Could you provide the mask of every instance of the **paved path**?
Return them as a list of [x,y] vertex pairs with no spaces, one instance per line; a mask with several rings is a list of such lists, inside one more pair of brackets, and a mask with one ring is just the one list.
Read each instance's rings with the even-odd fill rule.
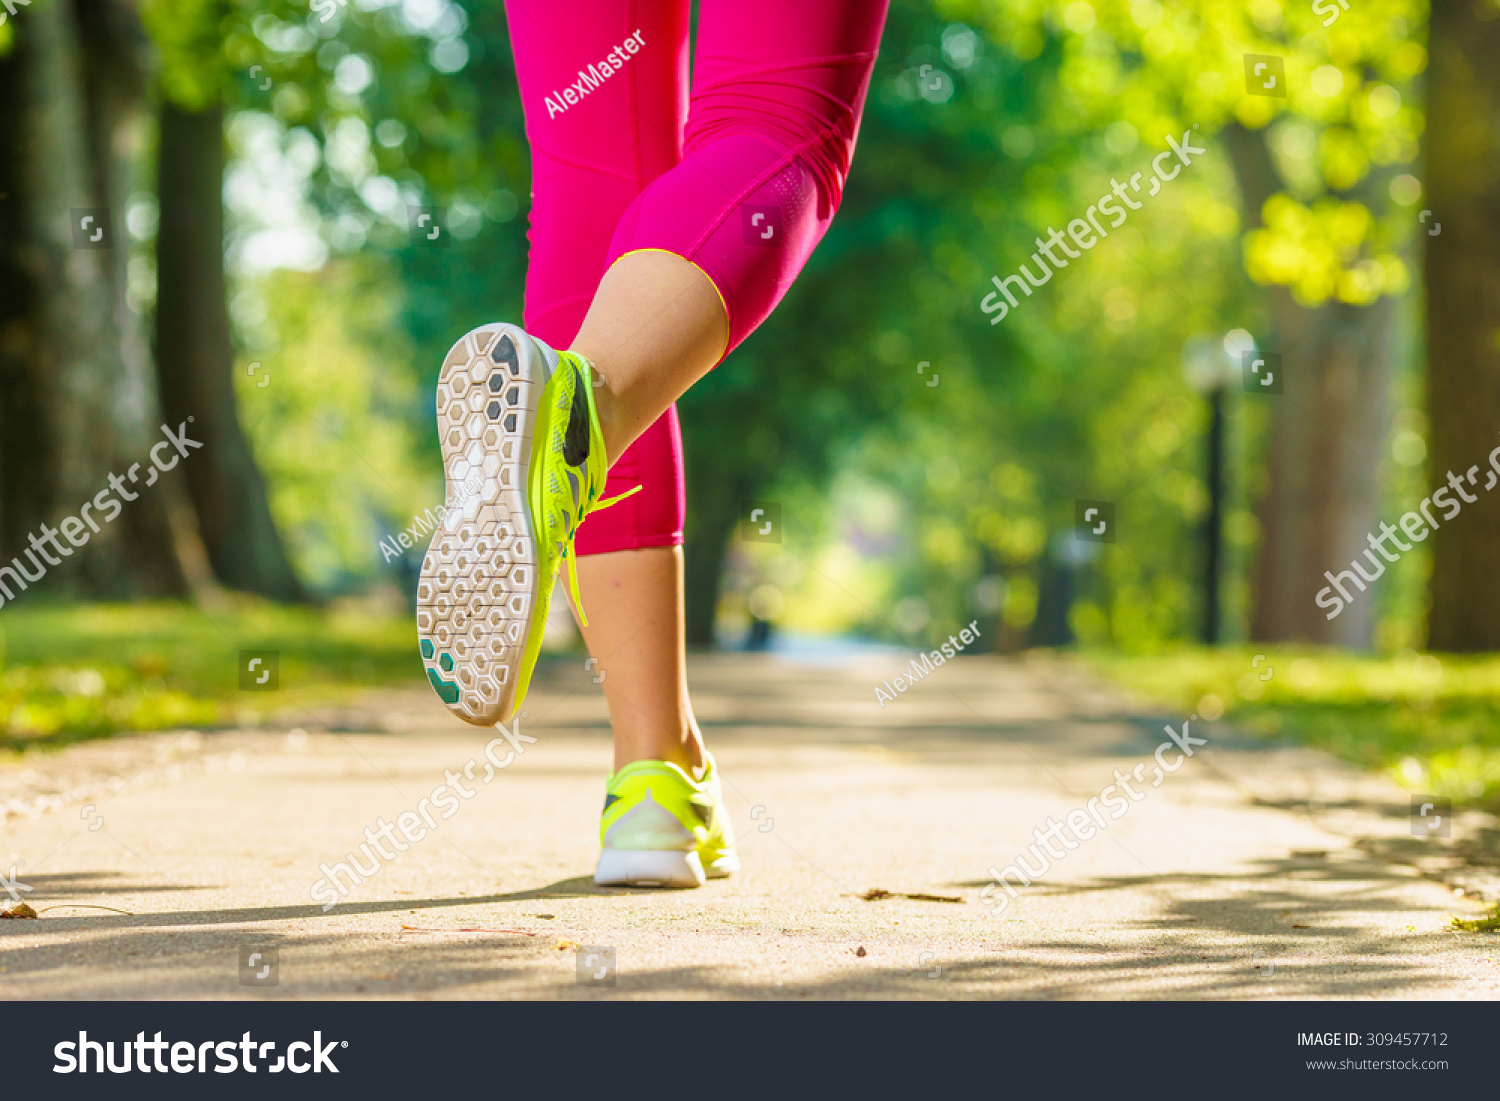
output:
[[[357,709],[293,717],[274,730],[156,735],[83,745],[0,769],[0,870],[18,860],[34,908],[80,903],[129,911],[57,908],[36,921],[0,921],[0,998],[245,997],[571,998],[575,997],[1018,998],[1496,997],[1500,990],[1495,938],[1451,931],[1450,916],[1480,913],[1477,901],[1456,897],[1435,844],[1408,837],[1407,796],[1392,784],[1306,750],[1261,747],[1220,724],[1192,725],[1210,743],[1153,790],[1150,759],[1173,715],[1133,712],[1117,694],[1062,661],[959,658],[882,710],[872,687],[900,670],[891,658],[809,666],[763,655],[695,657],[692,672],[701,719],[724,772],[745,871],[692,893],[599,890],[590,882],[609,746],[603,701],[578,663],[554,666],[528,702],[525,753],[481,784],[486,734],[461,725],[419,690],[373,695]],[[980,901],[989,867],[1013,861],[1051,816],[1061,819],[1141,761],[1148,762],[1145,798],[1062,859],[995,918]],[[308,898],[322,862],[339,861],[381,817],[393,822],[442,782],[450,768],[475,795],[326,914]],[[616,986],[580,984],[576,945],[614,949]],[[275,987],[242,983],[241,954],[275,949]],[[870,890],[957,897],[960,902],[858,897]],[[1454,837],[1479,837],[1493,822],[1460,818]]]

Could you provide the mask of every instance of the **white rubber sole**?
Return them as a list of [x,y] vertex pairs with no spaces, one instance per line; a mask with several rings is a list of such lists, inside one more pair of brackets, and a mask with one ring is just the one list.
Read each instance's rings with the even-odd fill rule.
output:
[[547,362],[546,352],[516,325],[491,324],[472,331],[455,343],[444,360],[437,386],[436,410],[446,485],[445,509],[423,561],[417,591],[417,624],[420,650],[430,683],[451,712],[471,724],[488,726],[505,719],[512,708],[522,657],[537,605],[539,574],[536,543],[527,502],[526,486],[540,394],[556,361]]
[[705,874],[708,879],[725,878],[740,871],[741,866],[738,856],[732,851],[715,860],[704,868]]
[[650,850],[645,851],[604,849],[597,865],[594,881],[598,886],[623,886],[673,888],[694,888],[703,886],[706,878],[701,861],[696,851]]

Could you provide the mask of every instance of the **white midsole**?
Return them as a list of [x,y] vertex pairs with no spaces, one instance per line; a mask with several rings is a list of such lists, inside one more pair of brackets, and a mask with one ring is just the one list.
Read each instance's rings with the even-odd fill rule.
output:
[[594,880],[597,886],[611,886],[699,887],[705,883],[705,873],[697,852],[692,850],[626,850],[604,849],[598,863]]

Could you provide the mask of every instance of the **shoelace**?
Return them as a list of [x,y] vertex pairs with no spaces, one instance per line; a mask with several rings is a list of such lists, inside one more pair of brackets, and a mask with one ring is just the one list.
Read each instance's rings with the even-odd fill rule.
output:
[[[568,532],[562,554],[568,565],[570,591],[582,625],[588,627],[588,621],[581,602],[576,571],[576,555],[574,551],[574,544],[577,527],[575,523]],[[588,511],[593,512],[606,508],[642,490],[643,485],[638,485],[624,493],[597,501]],[[581,524],[582,515],[577,523]]]
[[[577,521],[568,516],[567,533],[561,556],[567,561],[570,591],[582,625],[588,627],[588,621],[581,602],[576,570],[576,555],[574,547],[576,533],[586,513],[606,508],[642,490],[643,485],[638,485],[624,493],[597,501],[588,506],[579,505]],[[585,371],[575,376],[585,385],[590,385],[594,366],[586,357],[578,356],[585,363]],[[595,492],[590,484],[590,493]]]

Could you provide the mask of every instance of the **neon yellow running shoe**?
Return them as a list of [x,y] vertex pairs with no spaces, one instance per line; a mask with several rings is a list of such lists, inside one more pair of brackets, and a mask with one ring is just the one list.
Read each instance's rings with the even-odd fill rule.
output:
[[418,586],[417,619],[420,652],[432,687],[453,713],[474,725],[491,725],[514,714],[524,699],[539,654],[558,566],[566,558],[575,605],[579,607],[573,542],[583,517],[628,495],[600,501],[608,468],[593,395],[591,364],[579,355],[554,350],[514,325],[493,323],[465,334],[444,359],[437,387],[437,415],[446,482],[446,505],[422,565]]
[[652,760],[632,762],[609,777],[601,826],[602,853],[596,869],[595,884],[607,886],[701,887],[706,878],[723,878],[739,870],[732,827],[724,807],[716,764],[707,753],[704,779],[696,781],[680,767],[669,762]]

